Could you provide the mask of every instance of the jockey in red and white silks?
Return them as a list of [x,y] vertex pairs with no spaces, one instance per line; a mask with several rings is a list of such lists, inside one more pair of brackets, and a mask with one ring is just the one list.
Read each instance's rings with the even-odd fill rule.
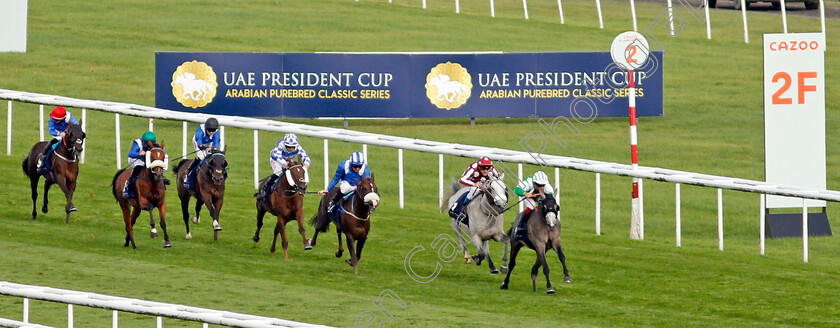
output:
[[464,173],[460,179],[459,182],[464,185],[469,186],[466,203],[469,203],[472,199],[479,191],[482,184],[494,178],[500,178],[501,174],[497,171],[489,157],[483,156],[476,162],[472,163]]

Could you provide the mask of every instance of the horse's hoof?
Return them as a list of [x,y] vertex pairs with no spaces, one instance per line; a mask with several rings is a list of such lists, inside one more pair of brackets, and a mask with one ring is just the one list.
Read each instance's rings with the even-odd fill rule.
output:
[[158,236],[157,230],[153,228],[154,229],[151,229],[150,233],[150,237],[153,239],[157,238]]
[[255,242],[259,242],[260,238],[259,236],[253,236],[252,239]]
[[170,241],[166,241],[163,246],[164,248],[168,248],[172,247],[172,245]]
[[339,258],[342,257],[343,253],[343,251],[338,251],[335,253],[335,257]]
[[198,217],[192,217],[191,220],[194,224],[199,224],[200,222],[200,218]]
[[509,289],[508,288],[508,284],[504,283],[502,283],[500,287],[500,289],[505,290]]
[[77,210],[77,208],[76,207],[72,207],[70,208],[69,208],[67,212],[69,213],[72,212],[76,212]]
[[351,263],[351,259],[347,258],[349,259],[346,259],[345,261],[348,265],[353,266],[352,261]]
[[187,233],[185,238],[188,239],[192,239],[192,237],[191,233]]
[[213,221],[213,227],[214,231],[221,231],[222,229],[219,223],[217,222],[219,221]]
[[501,273],[506,274],[508,271],[508,267],[505,266],[501,266],[501,270],[500,268]]
[[471,258],[467,257],[466,259],[465,257],[465,264],[468,264],[472,263],[472,262]]
[[554,294],[555,292],[555,291],[552,287],[548,287],[550,288],[547,288],[547,294]]
[[312,248],[313,247],[309,245],[305,245],[304,250],[311,250]]
[[495,268],[492,268],[490,271],[491,274],[498,274],[499,272],[499,270]]
[[48,208],[47,206],[43,206],[41,210],[42,210],[42,213],[48,213]]
[[572,280],[569,276],[565,276],[564,278],[564,282],[569,283],[573,282],[572,281]]

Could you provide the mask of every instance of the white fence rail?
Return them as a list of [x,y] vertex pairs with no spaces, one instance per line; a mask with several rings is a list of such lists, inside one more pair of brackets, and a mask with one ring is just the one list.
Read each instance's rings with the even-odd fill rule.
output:
[[162,327],[162,317],[198,322],[203,323],[205,327],[210,324],[232,327],[253,328],[277,328],[281,327],[296,328],[305,328],[328,327],[324,326],[266,317],[173,304],[149,301],[62,289],[18,284],[9,282],[0,282],[0,295],[14,296],[24,298],[23,322],[5,319],[0,319],[0,327],[20,327],[43,328],[48,326],[37,325],[28,323],[29,299],[63,303],[68,304],[68,327],[73,328],[73,305],[113,310],[112,327],[118,327],[118,312],[129,312],[144,315],[157,316],[157,327]]

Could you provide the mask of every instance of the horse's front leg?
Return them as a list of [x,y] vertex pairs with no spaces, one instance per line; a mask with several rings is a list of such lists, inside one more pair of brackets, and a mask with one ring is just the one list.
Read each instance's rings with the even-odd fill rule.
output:
[[66,217],[66,223],[69,223],[69,217],[71,212],[77,211],[77,208],[73,205],[72,200],[74,190],[70,188],[71,186],[63,175],[62,177],[56,179],[56,183],[60,188],[65,195],[67,202],[65,207]]
[[546,252],[545,243],[537,243],[535,246],[535,250],[537,253],[537,260],[539,264],[543,267],[543,274],[545,275],[547,287],[547,294],[551,294],[556,293],[552,286],[550,280],[549,273],[550,275],[550,270],[547,264],[545,254]]
[[217,205],[219,204],[218,200],[215,202],[213,202],[212,195],[208,194],[208,200],[205,205],[213,222],[212,224],[215,231],[223,230],[222,229],[219,223],[219,208]]
[[503,242],[504,244],[503,262],[500,269],[502,273],[506,273],[508,270],[509,251],[510,245],[510,238],[508,238]]
[[263,225],[263,220],[266,213],[266,210],[263,208],[258,204],[257,205],[257,214],[256,221],[257,219],[256,226],[256,230],[252,239],[255,242],[259,242],[260,238],[259,236],[260,234],[261,229]]
[[450,219],[450,225],[456,233],[459,243],[461,250],[464,254],[465,263],[469,264],[473,261],[466,247],[466,242],[458,221],[454,219]]
[[151,229],[150,232],[150,236],[153,240],[154,239],[158,237],[157,229],[155,227],[155,222],[153,218],[153,215],[154,205],[152,205],[150,201],[148,204],[146,207],[147,212],[149,213],[150,219],[150,225]]
[[487,242],[482,240],[477,234],[473,234],[471,239],[476,248],[477,253],[478,254],[472,258],[476,261],[476,265],[481,265],[482,260],[486,257],[487,253],[483,250],[484,246]]
[[193,224],[199,224],[200,222],[200,215],[199,215],[201,207],[204,203],[201,198],[199,194],[196,197],[195,211],[195,215],[192,219]]
[[42,209],[41,209],[43,213],[48,213],[48,197],[49,191],[54,182],[49,180],[50,179],[45,179],[44,190],[44,195],[43,200]]
[[[179,190],[179,198],[181,202],[181,207],[183,220],[185,223],[186,234],[185,239],[192,239],[189,223],[190,223],[189,210],[188,212],[189,202],[191,197],[188,192],[184,192],[184,194],[180,194]],[[178,182],[181,183],[183,182]]]
[[336,227],[337,232],[338,242],[338,250],[335,254],[336,257],[338,258],[342,257],[344,250],[343,242],[341,236],[342,232],[338,229]]
[[500,288],[505,290],[509,288],[510,276],[516,264],[516,258],[520,249],[521,249],[522,245],[521,243],[518,243],[512,246],[510,262],[510,266],[505,279],[500,287]]
[[37,216],[37,212],[36,207],[38,192],[37,194],[38,183],[40,176],[35,176],[34,178],[30,176],[31,197],[32,201],[32,219],[35,220]]
[[344,261],[352,266],[354,270],[354,274],[358,275],[358,259],[354,243],[355,241],[352,235],[353,234],[345,233],[347,241],[347,247],[350,253],[350,258]]
[[495,265],[491,258],[489,250],[489,241],[484,241],[482,247],[483,250],[489,265],[491,275],[492,274],[498,274],[499,272],[498,268]]
[[304,213],[302,207],[300,207],[296,212],[295,214],[299,232],[301,234],[305,250],[311,250],[312,246],[310,245],[309,241],[306,237],[306,234],[303,222],[305,218],[304,217]]
[[165,213],[166,215],[166,206],[165,202],[162,201],[158,208],[160,224],[164,234],[164,239],[165,243],[164,243],[163,247],[166,248],[172,247],[172,245],[169,238],[166,226]]
[[559,236],[557,239],[553,241],[553,245],[552,246],[559,258],[563,267],[564,277],[564,282],[570,283],[573,281],[570,277],[569,272],[566,265],[566,259],[564,254],[562,250],[560,238],[559,240]]

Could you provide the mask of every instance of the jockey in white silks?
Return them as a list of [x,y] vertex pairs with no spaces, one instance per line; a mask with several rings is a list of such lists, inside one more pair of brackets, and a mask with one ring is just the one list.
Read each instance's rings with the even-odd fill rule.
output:
[[514,189],[515,194],[524,198],[523,202],[527,208],[517,216],[515,222],[518,222],[517,231],[522,231],[526,226],[529,215],[538,204],[537,199],[544,197],[554,197],[554,192],[553,188],[549,182],[547,174],[542,171],[537,171],[533,176],[528,178],[524,181],[520,182],[518,186]]
[[270,152],[270,157],[269,162],[273,173],[268,177],[264,186],[260,190],[257,197],[258,200],[264,200],[266,196],[270,194],[275,183],[285,170],[289,168],[288,164],[297,157],[304,170],[304,182],[309,182],[308,170],[311,160],[302,146],[300,145],[298,137],[294,133],[289,133],[282,138]]

